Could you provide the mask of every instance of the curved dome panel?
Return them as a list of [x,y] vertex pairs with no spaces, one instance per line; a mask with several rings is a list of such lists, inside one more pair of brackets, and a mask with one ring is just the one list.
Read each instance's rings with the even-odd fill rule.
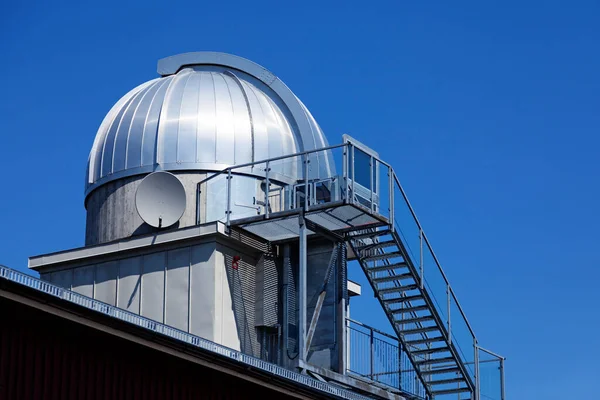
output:
[[[201,62],[190,65],[179,65],[176,72],[142,84],[124,96],[109,112],[99,128],[89,159],[86,183],[86,196],[95,188],[107,182],[129,176],[161,170],[221,170],[229,166],[243,164],[327,146],[327,142],[319,126],[304,105],[291,92],[283,94],[287,104],[276,91],[283,92],[272,83],[284,84],[273,76],[248,72],[230,67],[231,62],[222,62],[223,58],[256,65],[238,57],[217,53],[190,53],[181,56],[200,55]],[[293,163],[281,163],[280,170],[274,172],[293,181],[297,176],[297,166]],[[331,169],[329,160],[320,157],[316,160],[319,168]],[[178,55],[167,60],[177,62]]]

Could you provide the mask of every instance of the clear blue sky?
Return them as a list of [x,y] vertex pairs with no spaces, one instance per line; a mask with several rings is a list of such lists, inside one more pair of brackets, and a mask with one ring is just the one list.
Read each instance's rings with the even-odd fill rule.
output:
[[[161,3],[162,8],[145,2],[53,2],[8,2],[0,15],[0,164],[0,263],[25,271],[28,256],[83,245],[85,221],[83,198],[85,164],[97,127],[113,103],[131,88],[156,76],[157,59],[185,51],[211,50],[229,52],[254,60],[272,70],[303,100],[334,144],[346,132],[377,149],[385,160],[392,161],[482,344],[507,356],[507,387],[509,399],[589,399],[597,397],[600,351],[599,339],[600,189],[600,4],[596,1],[450,1],[328,2],[262,2],[233,0],[226,2]],[[352,316],[371,324],[383,323],[382,316],[357,306]]]

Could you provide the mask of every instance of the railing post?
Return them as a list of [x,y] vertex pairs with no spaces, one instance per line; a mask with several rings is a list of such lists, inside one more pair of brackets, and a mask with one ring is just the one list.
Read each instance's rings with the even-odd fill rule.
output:
[[371,380],[374,380],[374,336],[373,329],[370,329],[370,374]]
[[352,144],[350,148],[351,150],[351,197],[352,195],[351,200],[352,204],[354,203],[355,189],[355,156],[354,147]]
[[392,228],[393,231],[394,228],[394,196],[395,188],[393,174],[394,173],[391,167],[388,167],[389,187],[389,202],[390,224]]
[[501,400],[505,400],[505,389],[504,370],[504,358],[500,357],[500,372],[501,388],[500,386],[501,394]]
[[419,226],[419,231],[420,251],[420,288],[423,289],[424,287],[424,264],[423,243],[423,231]]
[[269,216],[269,211],[270,205],[269,200],[270,188],[269,171],[270,173],[269,161],[267,161],[266,163],[266,167],[265,169],[266,173],[265,186],[266,184],[265,191],[265,216],[268,220]]
[[448,335],[448,342],[450,345],[452,341],[451,322],[451,313],[450,315],[451,309],[451,289],[449,284],[448,283],[446,288],[447,300],[447,315]]
[[480,392],[479,377],[480,373],[479,368],[479,350],[476,338],[473,339],[474,355],[474,359],[475,377],[474,381],[475,389],[475,393],[474,400],[480,400]]
[[348,150],[349,148],[347,144],[343,147],[343,181],[344,183],[342,195],[344,196],[344,203],[348,203],[348,197],[349,192],[348,181],[348,169],[349,171],[348,165],[349,159],[348,154]]
[[370,209],[372,214],[374,211],[374,177],[373,179],[375,165],[374,164],[374,159],[372,155],[370,158]]
[[226,221],[226,226],[228,230],[230,227],[231,204],[231,184],[232,178],[231,169],[228,170],[227,181],[227,200]]
[[308,155],[305,155],[304,164],[304,183],[305,193],[304,210],[308,212],[309,200],[311,195],[309,193],[309,187],[308,183],[309,179],[308,180],[309,172],[309,160]]

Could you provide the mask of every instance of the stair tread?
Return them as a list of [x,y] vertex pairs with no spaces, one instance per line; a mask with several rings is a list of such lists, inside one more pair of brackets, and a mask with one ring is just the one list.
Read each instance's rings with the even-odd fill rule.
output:
[[417,365],[427,365],[445,363],[456,363],[456,359],[453,357],[443,357],[441,358],[433,358],[416,362]]
[[383,253],[375,255],[369,256],[363,258],[364,261],[367,262],[382,260],[393,258],[397,258],[402,257],[402,253],[398,252],[391,252],[389,253]]
[[382,236],[390,234],[392,232],[388,229],[384,229],[386,230],[382,230],[371,232],[367,232],[359,234],[350,235],[350,238],[354,239],[358,239],[369,238],[377,236]]
[[370,272],[377,272],[391,270],[399,268],[405,268],[409,266],[406,263],[402,262],[398,263],[396,263],[387,265],[372,267],[366,269]]
[[413,318],[407,319],[401,319],[393,320],[397,323],[400,324],[412,324],[426,321],[430,321],[434,319],[435,318],[431,315],[427,316],[421,316]]
[[[439,327],[435,326],[432,326],[428,327],[423,327],[414,329],[404,330],[399,331],[404,335],[409,335],[422,333],[435,331],[439,331],[440,329]],[[401,322],[396,324],[401,325]]]
[[448,347],[444,346],[442,347],[430,348],[417,350],[413,350],[412,349],[411,354],[420,355],[431,354],[448,351],[450,350]]
[[403,314],[420,311],[429,310],[429,306],[425,305],[420,305],[418,306],[410,307],[406,308],[402,308],[394,310],[391,312],[395,315],[399,314]]
[[419,286],[415,284],[411,285],[405,285],[394,287],[378,289],[377,290],[380,295],[382,295],[394,293],[403,293],[408,291],[415,290],[419,288]]
[[380,277],[372,278],[373,282],[378,283],[388,282],[393,281],[405,279],[411,279],[415,280],[412,273],[405,273],[403,274],[398,274]]
[[426,344],[439,341],[445,341],[444,337],[440,336],[435,336],[437,337],[430,337],[422,339],[406,341],[406,344],[411,346],[423,344]]
[[421,371],[422,376],[423,375],[435,375],[451,373],[456,372],[460,372],[460,368],[456,367],[452,367],[453,368],[430,369],[432,370]]
[[451,394],[460,393],[464,392],[471,391],[468,387],[461,387],[463,388],[446,389],[437,391],[433,391],[431,392],[435,395],[440,395]]
[[457,383],[465,382],[465,378],[459,377],[461,378],[454,378],[438,380],[433,380],[426,382],[430,385],[443,385]]
[[391,240],[389,241],[385,241],[368,244],[361,246],[357,247],[357,250],[361,252],[371,250],[380,249],[390,247],[397,245],[396,241]]
[[409,302],[409,301],[422,300],[424,299],[422,295],[418,295],[408,296],[395,298],[389,299],[384,299],[382,300],[388,304],[393,304]]

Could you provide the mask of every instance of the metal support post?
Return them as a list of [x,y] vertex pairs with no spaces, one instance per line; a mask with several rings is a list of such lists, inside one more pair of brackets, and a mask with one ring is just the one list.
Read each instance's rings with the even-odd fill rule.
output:
[[390,224],[393,229],[394,225],[394,193],[395,189],[393,177],[393,171],[391,167],[388,167],[389,187],[389,204],[390,204],[389,208]]
[[269,217],[270,207],[269,201],[270,187],[269,173],[270,169],[269,165],[269,161],[267,161],[265,170],[266,174],[265,187],[265,216],[268,220]]
[[354,146],[350,146],[351,156],[351,184],[351,203],[354,203],[355,189],[355,161]]
[[420,288],[423,289],[424,287],[424,264],[423,243],[423,231],[420,227],[419,229],[419,233],[420,249]]
[[372,381],[374,378],[374,336],[373,329],[370,329],[370,377]]
[[343,148],[343,180],[344,184],[342,194],[344,202],[344,203],[348,203],[349,192],[348,181],[348,169],[349,171],[348,164],[349,161],[348,152],[349,147],[346,144]]
[[307,237],[306,226],[303,212],[301,212],[299,216],[299,282],[298,286],[299,306],[299,325],[298,329],[299,351],[299,359],[304,362],[307,362],[306,334],[307,310]]
[[282,333],[283,337],[282,352],[286,357],[284,357],[285,363],[283,366],[287,367],[289,362],[289,336],[290,334],[289,329],[290,325],[289,320],[289,311],[290,303],[289,299],[290,291],[289,285],[290,285],[291,253],[289,244],[283,244],[283,277],[282,298],[283,302],[282,325]]
[[304,185],[305,191],[304,196],[305,194],[304,203],[304,210],[307,211],[309,206],[310,197],[309,190],[309,183],[308,185],[309,179],[308,180],[309,174],[309,160],[308,155],[305,156],[304,165]]
[[475,383],[474,381],[475,389],[474,400],[480,400],[480,387],[479,383],[480,379],[479,380],[480,375],[479,362],[479,350],[476,338],[473,339],[474,354],[474,358],[475,378]]
[[500,386],[501,394],[501,400],[505,400],[505,388],[504,369],[504,358],[501,357],[500,360],[500,370],[501,388]]
[[374,178],[373,180],[375,164],[374,163],[374,159],[371,155],[370,160],[370,209],[373,214],[374,210]]
[[452,341],[451,322],[451,313],[450,315],[451,309],[451,289],[449,284],[448,283],[446,288],[447,300],[447,315],[448,335],[448,343],[452,344],[451,343]]
[[226,222],[226,226],[229,231],[230,226],[231,204],[231,190],[232,178],[231,169],[228,170],[227,181],[227,201]]

